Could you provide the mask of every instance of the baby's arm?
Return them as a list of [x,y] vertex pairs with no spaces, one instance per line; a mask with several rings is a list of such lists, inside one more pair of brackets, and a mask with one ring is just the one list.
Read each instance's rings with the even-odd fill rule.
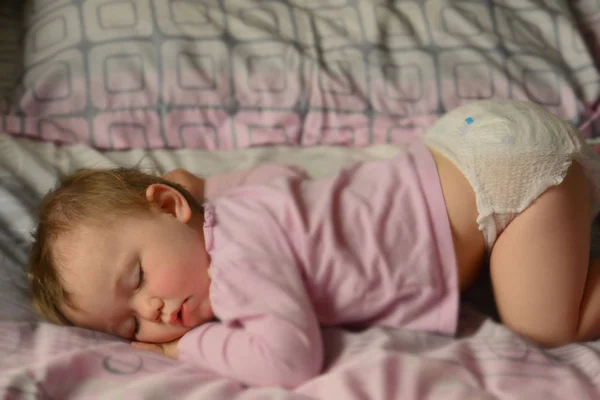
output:
[[274,274],[272,269],[264,269],[265,261],[251,263],[222,264],[213,268],[213,282],[211,286],[211,299],[213,307],[221,322],[203,324],[184,335],[179,342],[179,358],[210,369],[221,376],[228,377],[253,386],[275,386],[294,388],[319,374],[322,368],[323,350],[320,326],[300,277],[290,269],[279,268],[280,274]]
[[205,193],[206,179],[194,175],[184,169],[175,169],[162,176],[162,178],[168,181],[175,183],[184,187],[201,205],[205,198]]
[[216,175],[206,178],[205,196],[209,199],[215,198],[234,188],[246,185],[263,184],[279,178],[307,177],[305,171],[298,167],[270,163],[247,169],[236,171],[229,173]]
[[266,183],[275,179],[285,177],[307,177],[305,171],[298,167],[275,164],[265,164],[251,168],[228,173],[215,175],[204,178],[196,176],[184,169],[176,169],[164,175],[163,178],[181,185],[187,189],[200,203],[206,199],[212,199],[224,194],[230,190],[240,186],[246,185]]

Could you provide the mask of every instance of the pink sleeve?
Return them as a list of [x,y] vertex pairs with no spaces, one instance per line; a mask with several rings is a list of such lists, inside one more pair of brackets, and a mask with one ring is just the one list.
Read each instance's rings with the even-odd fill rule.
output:
[[285,177],[289,178],[294,177],[308,177],[302,168],[295,166],[291,166],[276,164],[264,164],[253,168],[237,171],[230,173],[217,175],[206,178],[205,189],[205,195],[207,199],[213,199],[225,193],[230,190],[240,186],[266,183],[275,179]]
[[[277,386],[291,389],[318,375],[322,369],[323,353],[321,331],[315,314],[299,276],[295,278],[289,274],[264,274],[265,270],[255,266],[262,263],[227,266],[221,276],[216,272],[224,270],[223,266],[213,267],[213,281],[211,285],[211,300],[215,313],[221,321],[203,324],[183,336],[178,345],[181,360],[190,361],[213,371],[221,376],[228,377],[253,386]],[[226,273],[227,267],[235,272]]]

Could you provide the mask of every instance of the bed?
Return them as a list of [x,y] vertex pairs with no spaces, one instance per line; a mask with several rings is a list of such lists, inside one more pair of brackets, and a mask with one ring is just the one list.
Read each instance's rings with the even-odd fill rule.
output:
[[[535,102],[577,125],[592,145],[600,142],[600,85],[600,3],[590,0],[403,0],[28,0],[4,0],[0,5],[0,269],[0,392],[2,398],[77,399],[89,398],[274,399],[600,399],[600,343],[580,343],[545,352],[495,322],[487,276],[464,298],[457,338],[375,327],[362,331],[325,328],[326,360],[323,374],[291,391],[274,388],[253,388],[213,375],[208,371],[133,348],[122,340],[87,330],[52,325],[38,320],[28,305],[25,265],[36,204],[59,176],[80,167],[138,166],[160,174],[178,166],[204,176],[270,162],[299,164],[313,176],[325,176],[354,161],[393,157],[403,145],[418,137],[445,111],[480,98],[516,98]],[[594,226],[594,243],[600,244],[599,228]]]

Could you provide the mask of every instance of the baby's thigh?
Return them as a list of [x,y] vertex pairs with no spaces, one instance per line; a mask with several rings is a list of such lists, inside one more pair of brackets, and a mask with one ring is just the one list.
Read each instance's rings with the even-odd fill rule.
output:
[[476,279],[485,255],[485,246],[483,236],[478,226],[477,219],[478,214],[475,193],[471,185],[467,179],[455,164],[435,150],[430,149],[437,166],[440,183],[445,201],[446,209],[451,228],[458,269],[459,281],[461,290],[468,288]]
[[563,182],[548,189],[512,220],[498,238],[492,250],[490,263],[493,289],[499,313],[503,322],[517,332],[544,345],[555,345],[569,342],[575,338],[579,321],[579,311],[589,265],[591,197],[590,186],[579,164],[573,162]]

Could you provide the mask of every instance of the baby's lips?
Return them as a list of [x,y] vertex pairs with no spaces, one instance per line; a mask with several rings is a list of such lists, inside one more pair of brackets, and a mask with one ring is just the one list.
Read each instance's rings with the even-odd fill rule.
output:
[[191,314],[192,310],[190,305],[187,300],[182,304],[181,311],[181,317],[183,326],[188,327],[193,327],[191,323],[192,321],[192,316]]
[[182,323],[180,315],[179,315],[182,310],[182,306],[180,306],[180,307],[172,312],[170,316],[169,323],[171,325],[179,325]]

